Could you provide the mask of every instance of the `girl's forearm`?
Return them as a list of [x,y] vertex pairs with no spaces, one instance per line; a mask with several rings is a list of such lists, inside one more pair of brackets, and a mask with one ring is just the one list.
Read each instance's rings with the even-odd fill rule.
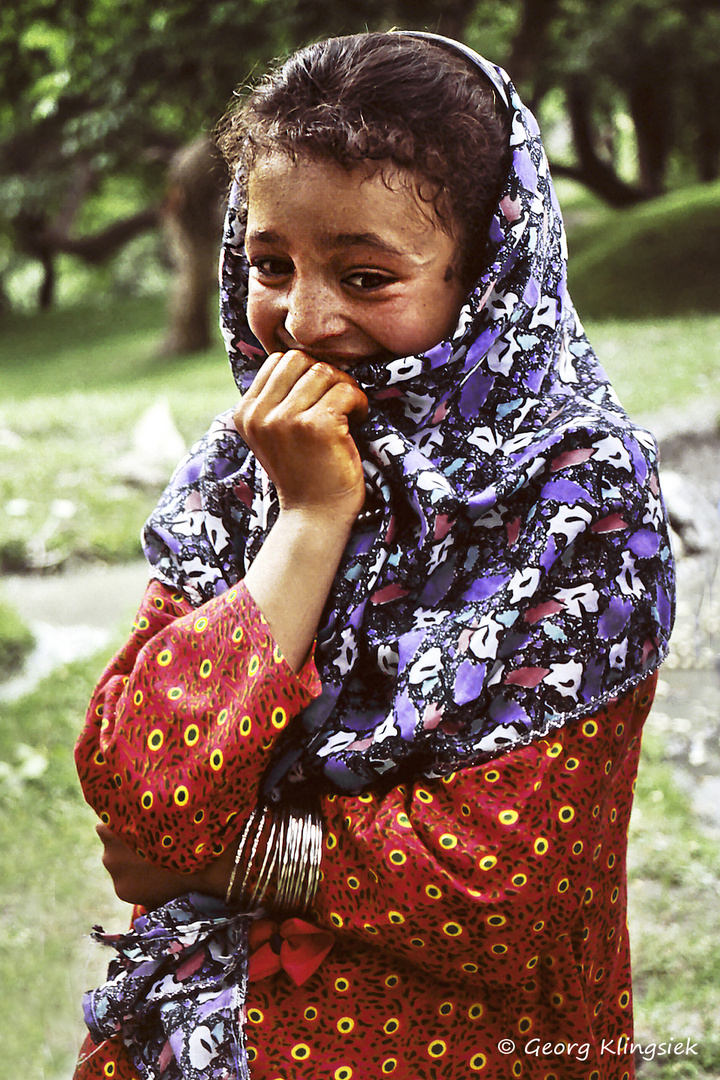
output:
[[245,586],[264,616],[273,636],[289,665],[297,672],[301,669],[311,648],[322,612],[351,530],[354,518],[341,514],[321,513],[316,510],[290,509],[282,510],[268,537],[245,577]]

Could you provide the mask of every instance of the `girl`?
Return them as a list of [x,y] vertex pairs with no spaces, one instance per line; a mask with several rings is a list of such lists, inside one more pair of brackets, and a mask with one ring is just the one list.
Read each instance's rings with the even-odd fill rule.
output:
[[222,324],[242,402],[219,418],[177,470],[145,530],[153,576],[129,642],[101,677],[76,754],[85,795],[100,815],[105,860],[120,896],[142,905],[130,934],[104,939],[118,951],[107,984],[86,997],[89,1036],[76,1077],[251,1077],[255,1080],[362,1080],[525,1076],[590,1080],[631,1077],[632,1006],[625,908],[625,846],[639,741],[672,623],[673,571],[651,437],[627,420],[594,356],[568,297],[562,224],[537,128],[506,75],[457,43],[428,35],[389,33],[330,40],[303,50],[267,78],[226,125],[222,143],[235,174],[222,257]]

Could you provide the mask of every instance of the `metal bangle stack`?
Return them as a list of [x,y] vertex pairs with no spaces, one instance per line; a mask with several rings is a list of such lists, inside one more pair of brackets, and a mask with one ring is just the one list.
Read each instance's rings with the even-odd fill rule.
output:
[[[322,820],[318,807],[297,809],[282,806],[272,810],[266,806],[258,806],[253,811],[241,835],[226,894],[226,904],[232,904],[236,880],[242,865],[244,871],[236,903],[254,909],[262,904],[273,881],[275,886],[269,903],[273,910],[288,912],[305,910],[313,901],[319,885],[323,835]],[[248,883],[256,867],[256,858],[262,837],[269,822],[269,830],[255,884],[250,897],[245,896]]]

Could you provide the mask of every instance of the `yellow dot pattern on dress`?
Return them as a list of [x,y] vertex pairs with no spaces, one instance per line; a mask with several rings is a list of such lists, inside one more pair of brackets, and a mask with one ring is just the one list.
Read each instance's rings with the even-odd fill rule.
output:
[[240,724],[240,730],[241,736],[245,737],[249,736],[252,730],[252,719],[246,715],[242,717]]
[[291,1055],[295,1061],[305,1061],[310,1057],[311,1051],[309,1046],[304,1043],[297,1043],[291,1050]]
[[435,1039],[428,1046],[428,1054],[431,1058],[436,1059],[443,1057],[447,1051],[447,1043],[443,1040]]
[[184,692],[183,688],[179,686],[175,686],[170,688],[167,693],[167,696],[170,701],[176,701],[180,700],[183,696]]
[[173,660],[173,655],[172,651],[168,649],[164,649],[158,654],[157,659],[157,663],[161,666],[165,667],[170,665]]
[[493,868],[497,863],[497,858],[491,855],[487,855],[482,857],[479,861],[478,865],[481,870],[487,871]]
[[558,812],[558,819],[565,824],[571,822],[575,816],[575,810],[570,806],[561,806]]
[[389,1075],[393,1073],[397,1067],[398,1063],[396,1058],[386,1058],[383,1062],[381,1067],[383,1075]]
[[478,1072],[484,1070],[487,1064],[487,1057],[482,1053],[476,1053],[470,1060],[469,1064],[471,1070]]
[[498,819],[501,825],[511,825],[516,823],[519,817],[519,815],[517,811],[511,809],[507,809],[499,812]]
[[256,676],[260,668],[260,657],[256,655],[252,656],[248,664],[248,675],[252,677]]
[[541,856],[546,854],[549,849],[549,843],[546,837],[538,837],[534,842],[533,848],[536,854]]
[[353,1070],[348,1066],[341,1066],[336,1069],[333,1075],[333,1080],[352,1080]]
[[247,1012],[247,1017],[250,1022],[256,1024],[261,1024],[264,1022],[265,1016],[261,1009],[252,1007]]
[[199,674],[202,679],[208,679],[212,673],[213,667],[211,660],[206,659],[200,664]]
[[395,866],[401,866],[405,864],[407,860],[407,855],[402,850],[394,849],[389,854],[389,861]]
[[200,633],[204,632],[207,628],[209,621],[207,617],[202,616],[195,621],[193,628],[196,633]]
[[199,727],[195,724],[191,724],[186,729],[183,736],[185,744],[189,747],[193,746],[198,742],[200,735]]
[[286,711],[280,707],[276,707],[271,714],[271,722],[274,728],[278,730],[282,730],[287,725],[288,719]]
[[164,741],[164,735],[162,730],[155,728],[149,734],[147,740],[147,745],[149,750],[155,752],[160,750]]
[[388,918],[390,922],[397,925],[405,923],[405,917],[401,913],[397,911],[392,910],[388,912]]
[[354,1030],[355,1022],[352,1017],[341,1017],[337,1022],[336,1026],[339,1033],[344,1034],[348,1034]]

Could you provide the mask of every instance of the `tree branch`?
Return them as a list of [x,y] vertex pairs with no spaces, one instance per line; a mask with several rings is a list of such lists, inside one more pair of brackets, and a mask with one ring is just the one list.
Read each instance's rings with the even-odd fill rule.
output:
[[159,222],[159,211],[157,207],[149,207],[127,218],[115,222],[96,234],[80,237],[71,237],[50,229],[38,235],[35,239],[35,249],[54,254],[63,253],[75,255],[91,265],[101,264],[133,238],[157,226]]

